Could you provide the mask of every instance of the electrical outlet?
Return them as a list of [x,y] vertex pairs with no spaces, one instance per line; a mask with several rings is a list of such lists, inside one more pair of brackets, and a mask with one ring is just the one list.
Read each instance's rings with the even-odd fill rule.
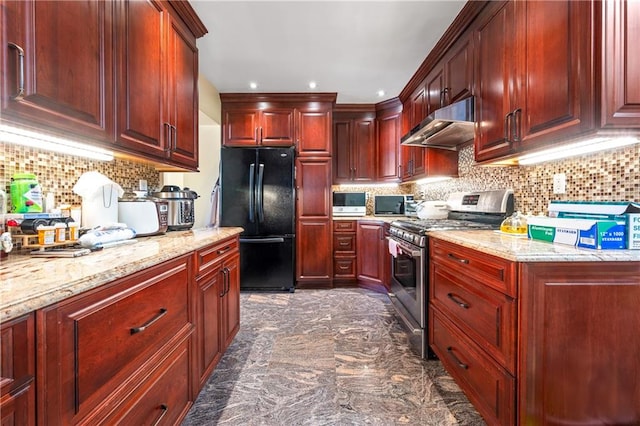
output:
[[553,193],[556,194],[565,194],[566,192],[566,174],[564,173],[558,173],[553,175]]
[[147,181],[143,179],[140,179],[139,182],[139,190],[142,191],[147,191],[148,189]]

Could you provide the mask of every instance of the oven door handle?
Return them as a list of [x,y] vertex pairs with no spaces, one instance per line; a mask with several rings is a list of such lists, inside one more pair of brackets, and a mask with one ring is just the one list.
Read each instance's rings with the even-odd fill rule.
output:
[[392,240],[397,243],[397,247],[399,251],[403,254],[404,254],[413,258],[420,259],[422,256],[422,250],[414,250],[416,249],[406,247],[406,243],[404,241],[396,239],[391,237],[387,237],[388,240]]

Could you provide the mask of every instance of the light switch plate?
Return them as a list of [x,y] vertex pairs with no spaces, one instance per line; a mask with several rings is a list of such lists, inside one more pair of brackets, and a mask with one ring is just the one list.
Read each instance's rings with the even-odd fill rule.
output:
[[565,194],[566,192],[566,174],[564,173],[558,173],[553,175],[553,193],[556,194]]

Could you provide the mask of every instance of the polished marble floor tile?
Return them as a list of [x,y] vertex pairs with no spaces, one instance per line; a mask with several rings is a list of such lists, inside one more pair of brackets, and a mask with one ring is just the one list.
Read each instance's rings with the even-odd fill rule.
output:
[[484,425],[482,419],[438,361],[421,359],[408,346],[406,335],[397,320],[386,296],[365,289],[298,290],[294,293],[241,293],[241,326],[238,334],[203,389],[184,422],[183,426],[210,425],[247,425],[251,426],[308,425],[312,426],[331,425]]

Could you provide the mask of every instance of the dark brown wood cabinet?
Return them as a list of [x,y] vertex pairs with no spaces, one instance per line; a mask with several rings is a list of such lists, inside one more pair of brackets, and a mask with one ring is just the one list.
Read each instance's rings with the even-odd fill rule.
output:
[[112,2],[84,2],[70,1],[48,2],[30,1],[2,1],[2,29],[0,39],[3,50],[0,61],[2,71],[0,115],[4,121],[72,134],[84,140],[108,141],[114,124],[113,93],[113,41],[111,22],[113,13]]
[[[104,421],[116,422],[131,409],[131,402],[144,397],[154,386],[153,376],[162,375],[161,366],[169,367],[165,362],[175,351],[186,352],[191,360],[193,321],[189,307],[191,302],[192,256],[183,256],[134,274],[45,308],[36,312],[37,330],[37,381],[40,385],[38,393],[38,423],[78,423],[97,424]],[[173,384],[171,396],[176,398],[177,406],[167,406],[171,417],[179,418],[179,413],[185,413],[192,401],[190,362],[176,361],[181,363],[180,373]],[[135,424],[148,417],[144,417],[130,418]]]
[[400,139],[402,135],[402,105],[397,97],[390,100],[376,105],[376,130],[377,152],[377,164],[376,181],[381,182],[398,182],[400,179],[400,160],[401,156],[400,151]]
[[119,0],[112,2],[90,1],[86,2],[66,1],[62,2],[12,1],[3,2],[3,21],[2,44],[7,49],[2,57],[2,121],[33,127],[38,130],[109,147],[117,151],[143,158],[164,167],[196,170],[198,165],[198,103],[197,92],[198,54],[195,39],[207,31],[188,4],[152,0],[138,1]]
[[637,262],[515,262],[435,238],[430,238],[430,344],[446,368],[489,424],[590,424],[596,419],[599,424],[637,424],[640,420],[640,384],[634,379],[638,374],[637,356],[640,338],[634,328],[628,325],[640,323],[640,269]]
[[360,285],[371,287],[375,289],[383,289],[388,290],[390,282],[390,271],[391,261],[386,238],[388,226],[385,222],[373,220],[359,220],[357,223],[357,244],[358,248],[357,257],[357,280]]
[[196,394],[204,385],[216,366],[224,352],[239,329],[240,312],[239,314],[239,241],[237,236],[214,244],[196,251],[196,281],[195,319],[196,329],[195,335],[196,347],[194,364],[197,365],[197,385]]
[[310,102],[309,104],[300,106],[296,111],[297,123],[297,135],[296,139],[297,153],[300,156],[330,156],[332,153],[332,105],[335,101],[335,96],[331,97],[327,97],[321,102],[314,103]]
[[334,286],[345,284],[343,285],[355,284],[356,280],[357,250],[356,236],[357,224],[356,220],[333,220],[333,264],[334,268],[333,275],[333,282]]
[[298,157],[296,161],[297,212],[296,231],[296,276],[297,286],[322,287],[331,287],[331,281],[333,274],[332,262],[331,185],[331,157]]
[[587,262],[583,263],[545,263],[523,264],[519,273],[520,287],[520,329],[519,360],[520,380],[518,386],[519,424],[640,424],[640,392],[638,354],[640,338],[635,325],[640,323],[640,265],[636,262]]
[[600,121],[600,125],[605,129],[626,128],[640,128],[640,56],[637,52],[637,42],[640,38],[640,3],[635,1],[617,0],[610,0],[601,3],[603,19],[602,46],[604,53],[600,84],[601,88],[600,95],[603,100]]
[[334,111],[333,116],[333,184],[374,182],[376,175],[377,157],[375,135],[375,112],[373,106],[364,106],[338,105]]
[[36,384],[35,377],[36,373],[35,356],[35,327],[34,314],[30,314],[2,323],[0,331],[0,418],[2,426],[36,425]]
[[154,0],[126,1],[116,3],[116,60],[118,64],[116,85],[119,95],[117,104],[118,118],[115,145],[136,154],[183,166],[189,169],[197,169],[198,163],[198,108],[197,87],[198,61],[195,37],[179,20],[172,15],[166,4]]
[[294,107],[287,107],[267,106],[262,110],[253,105],[239,105],[226,109],[223,115],[223,145],[228,146],[291,146],[295,145],[294,124]]

